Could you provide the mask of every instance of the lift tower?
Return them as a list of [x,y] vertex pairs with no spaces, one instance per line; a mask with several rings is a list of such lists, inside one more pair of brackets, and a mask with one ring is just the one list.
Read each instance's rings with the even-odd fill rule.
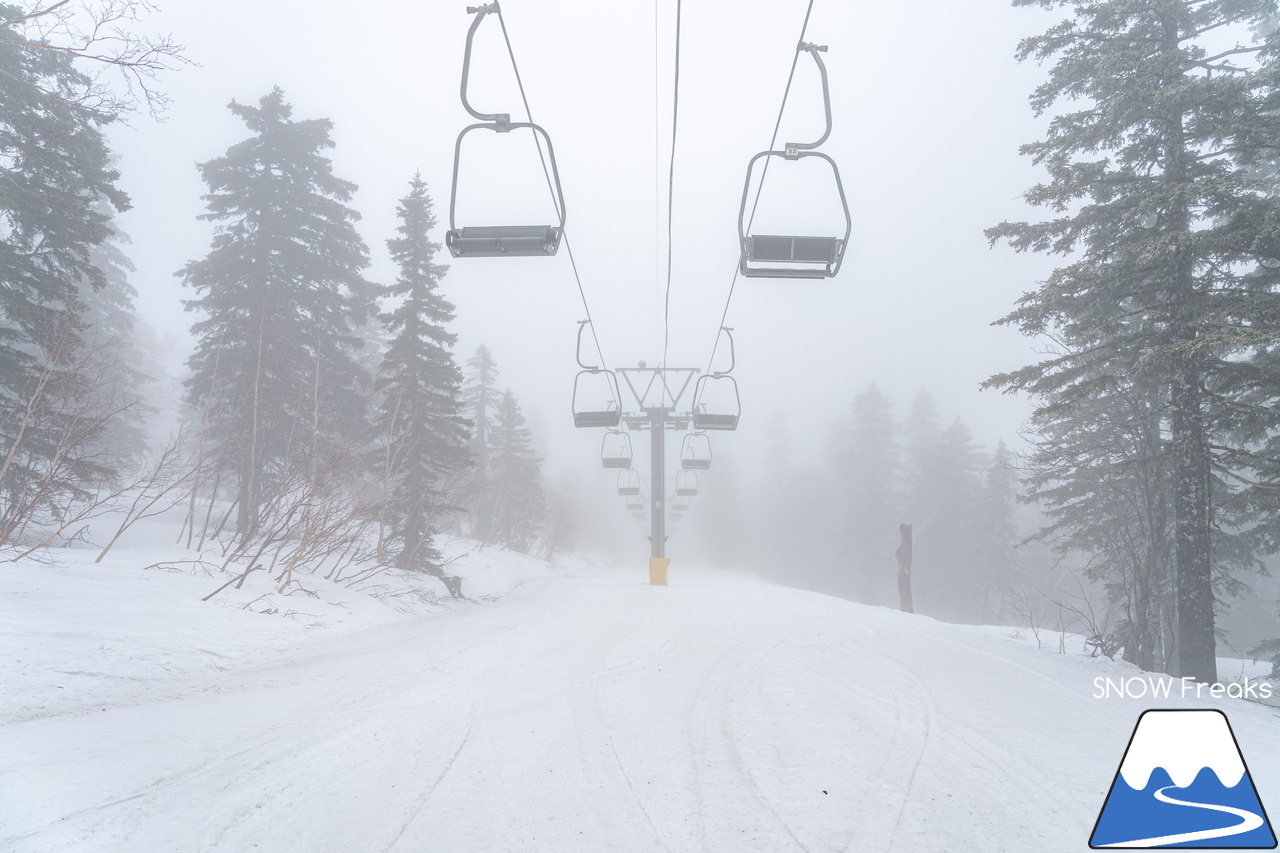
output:
[[647,367],[643,361],[638,367],[616,369],[635,404],[635,408],[622,414],[629,430],[649,430],[651,443],[650,524],[651,559],[665,559],[666,525],[666,467],[665,434],[667,430],[683,431],[688,429],[693,417],[691,408],[681,411],[681,401],[700,370],[696,368]]
[[[618,494],[636,498],[635,510],[642,510],[640,476],[630,465],[633,458],[631,440],[620,430],[624,424],[628,431],[650,430],[651,449],[650,512],[650,584],[666,586],[666,527],[668,522],[666,460],[666,430],[684,431],[693,428],[681,448],[681,474],[708,468],[711,462],[706,430],[736,430],[742,409],[735,379],[730,375],[736,362],[730,327],[720,328],[729,345],[729,365],[726,370],[703,373],[699,368],[649,367],[643,360],[637,367],[610,369],[583,361],[583,335],[591,320],[579,321],[577,359],[580,370],[573,385],[572,406],[575,427],[607,429],[600,455],[603,467],[620,469]],[[678,478],[675,491],[682,495],[696,494],[696,476],[692,488]],[[696,437],[702,440],[702,451],[689,442]]]

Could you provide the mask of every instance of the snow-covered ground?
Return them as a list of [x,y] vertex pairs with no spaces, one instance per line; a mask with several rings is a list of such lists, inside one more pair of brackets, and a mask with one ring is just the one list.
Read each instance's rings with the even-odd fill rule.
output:
[[442,543],[450,574],[462,578],[463,601],[453,597],[439,578],[389,569],[373,574],[351,586],[302,573],[283,595],[267,572],[256,571],[236,583],[241,566],[223,573],[215,549],[198,555],[170,545],[175,528],[156,522],[142,533],[161,545],[112,550],[100,565],[93,562],[97,549],[57,550],[47,559],[0,565],[0,638],[4,652],[0,665],[0,723],[73,713],[206,690],[216,675],[295,654],[319,641],[426,614],[446,612],[495,600],[526,582],[546,577],[571,577],[590,569],[594,561],[574,554],[557,559],[553,566],[531,557],[462,540]]
[[[957,626],[768,584],[755,577],[672,564],[669,588],[648,587],[643,568],[603,568],[577,557],[552,565],[494,549],[466,553],[454,544],[468,602],[456,602],[436,579],[383,574],[360,592],[305,575],[305,591],[280,596],[261,572],[203,603],[229,577],[173,561],[173,548],[119,550],[95,566],[92,552],[61,552],[55,564],[6,564],[0,602],[0,849],[18,851],[701,851],[1086,851],[1088,838],[1140,711],[1150,707],[1219,708],[1227,712],[1264,805],[1280,813],[1280,708],[1232,699],[1094,699],[1094,678],[1138,676],[1130,665],[1082,655],[1076,638],[1058,655],[1058,635],[1012,637],[1010,629]],[[1224,660],[1224,675],[1261,674],[1261,668]]]

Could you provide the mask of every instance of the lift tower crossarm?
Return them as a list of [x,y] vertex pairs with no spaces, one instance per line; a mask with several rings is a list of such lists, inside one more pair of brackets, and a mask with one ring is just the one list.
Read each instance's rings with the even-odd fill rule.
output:
[[686,429],[692,418],[691,405],[681,408],[681,403],[695,377],[702,372],[700,368],[649,367],[642,364],[638,367],[616,369],[634,399],[636,410],[630,410],[624,417],[631,429],[649,429],[651,434],[650,523],[651,558],[665,558],[666,526],[666,479],[665,434],[668,429]]
[[[656,401],[659,406],[668,407],[668,411],[675,412],[678,408],[681,400],[695,376],[701,372],[700,368],[652,368],[643,366],[634,368],[617,368],[615,372],[622,375],[632,395],[639,410],[647,410],[655,403],[649,398],[657,385],[663,395]],[[648,380],[641,391],[631,377],[639,374],[649,374]],[[680,383],[678,390],[671,390],[676,383]],[[673,381],[668,381],[668,375],[673,376]]]

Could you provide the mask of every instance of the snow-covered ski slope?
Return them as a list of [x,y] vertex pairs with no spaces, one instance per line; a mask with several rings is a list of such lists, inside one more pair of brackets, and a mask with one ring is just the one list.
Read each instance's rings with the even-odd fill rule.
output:
[[[695,570],[675,562],[669,588],[648,587],[641,570],[583,570],[578,577],[542,576],[489,603],[294,643],[286,656],[208,670],[182,666],[111,703],[108,691],[0,726],[0,849],[20,851],[601,851],[1082,851],[1140,712],[1147,707],[1218,707],[1227,712],[1265,806],[1280,813],[1280,711],[1251,702],[1092,699],[1095,676],[1138,676],[1131,667],[1010,638],[1008,629],[956,626],[765,583],[748,575]],[[198,658],[201,644],[179,632],[195,617],[179,613],[171,627]],[[67,672],[90,669],[94,660],[66,661]]]

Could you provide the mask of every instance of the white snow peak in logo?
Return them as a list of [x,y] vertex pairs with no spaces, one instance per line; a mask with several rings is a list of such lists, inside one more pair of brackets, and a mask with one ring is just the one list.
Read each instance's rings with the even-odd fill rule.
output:
[[1090,848],[1127,848],[1148,849],[1168,847],[1274,849],[1278,844],[1225,714],[1216,710],[1149,710],[1141,714],[1090,839]]

